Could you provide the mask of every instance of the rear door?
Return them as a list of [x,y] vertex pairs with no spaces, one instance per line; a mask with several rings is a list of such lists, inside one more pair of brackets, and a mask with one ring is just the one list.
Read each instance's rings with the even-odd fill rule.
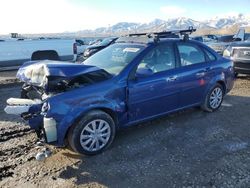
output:
[[[180,95],[180,108],[181,108],[201,103],[203,99],[206,89],[206,87],[212,78],[213,76],[213,72],[211,68],[211,64],[216,58],[208,51],[205,52],[203,47],[201,47],[195,43],[189,42],[177,42],[177,47],[179,54],[180,59],[180,63],[178,71],[178,80],[181,88]],[[211,61],[207,60],[209,59],[208,55],[211,56]]]
[[159,44],[144,57],[140,62],[137,68],[137,73],[143,70],[151,71],[153,73],[143,76],[135,75],[135,79],[129,80],[128,83],[128,98],[129,118],[130,122],[145,119],[162,114],[177,108],[178,106],[178,97],[179,89],[177,84],[177,79],[175,70],[176,66],[176,61],[174,49],[173,45],[168,43],[163,44]]

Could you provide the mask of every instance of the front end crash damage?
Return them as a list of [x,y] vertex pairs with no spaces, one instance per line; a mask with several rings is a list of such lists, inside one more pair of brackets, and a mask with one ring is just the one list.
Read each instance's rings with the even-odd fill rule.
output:
[[33,100],[29,99],[13,98],[9,98],[6,102],[7,102],[7,105],[4,110],[8,114],[16,115],[20,115],[24,120],[28,121],[30,127],[36,131],[38,137],[40,138],[42,134],[41,135],[43,128],[43,115],[42,117],[41,111],[43,103],[41,100],[37,99]]
[[96,67],[79,64],[68,63],[64,62],[54,61],[44,60],[46,61],[34,62],[29,62],[25,64],[19,69],[17,73],[17,78],[21,81],[25,83],[22,88],[21,97],[26,98],[34,99],[36,98],[43,99],[58,93],[65,92],[77,88],[95,83],[106,79],[110,77],[111,75],[105,71]]
[[58,127],[57,121],[52,117],[46,117],[49,110],[49,100],[58,95],[75,89],[80,88],[108,79],[111,75],[105,71],[96,67],[70,63],[65,63],[45,60],[47,61],[33,62],[29,62],[25,64],[18,70],[17,77],[19,79],[24,83],[21,94],[21,98],[11,98],[7,100],[7,105],[4,111],[8,114],[20,115],[24,120],[28,121],[29,126],[36,131],[38,138],[52,144],[57,145]]

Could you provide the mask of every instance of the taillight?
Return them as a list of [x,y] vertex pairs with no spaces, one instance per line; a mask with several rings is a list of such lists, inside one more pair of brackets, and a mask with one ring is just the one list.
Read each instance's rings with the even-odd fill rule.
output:
[[77,54],[77,43],[74,43],[73,46],[73,53],[76,54]]

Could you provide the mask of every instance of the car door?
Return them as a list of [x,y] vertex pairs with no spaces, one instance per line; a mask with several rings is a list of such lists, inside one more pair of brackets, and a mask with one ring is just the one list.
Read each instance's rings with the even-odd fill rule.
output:
[[174,49],[172,43],[166,43],[164,44],[159,44],[146,55],[140,62],[136,69],[134,78],[128,81],[128,102],[129,118],[130,122],[146,119],[150,117],[156,116],[165,113],[174,109],[178,106],[178,97],[179,89],[176,84],[177,78],[175,72],[176,65],[176,61]]
[[180,93],[180,108],[190,106],[201,103],[203,99],[207,84],[209,83],[213,76],[213,72],[211,69],[211,63],[208,59],[207,55],[205,55],[205,51],[198,45],[194,43],[188,42],[180,42],[176,44],[179,53],[180,61],[180,66],[178,72],[178,80],[181,88]]

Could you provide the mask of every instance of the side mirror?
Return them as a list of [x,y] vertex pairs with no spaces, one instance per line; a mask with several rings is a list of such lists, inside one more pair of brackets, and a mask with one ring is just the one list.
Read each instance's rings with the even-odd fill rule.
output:
[[138,68],[136,72],[136,78],[142,78],[147,77],[153,75],[153,71],[149,68]]

